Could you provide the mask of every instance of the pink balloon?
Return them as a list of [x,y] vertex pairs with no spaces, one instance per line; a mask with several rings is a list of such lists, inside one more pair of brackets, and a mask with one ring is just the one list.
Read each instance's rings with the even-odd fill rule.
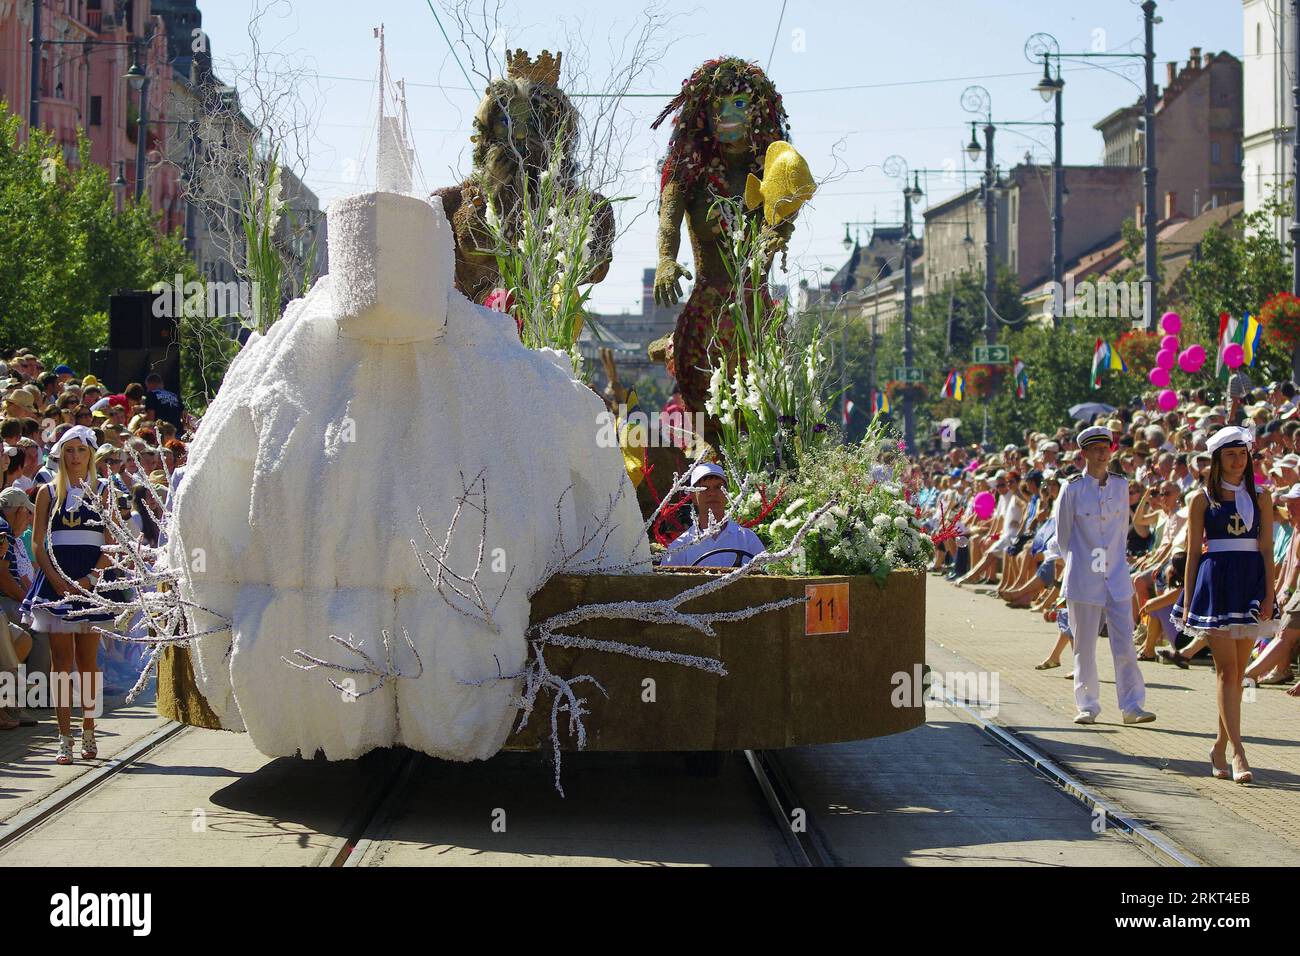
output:
[[1224,348],[1223,353],[1224,364],[1229,368],[1237,368],[1244,362],[1244,351],[1242,347],[1239,343],[1231,343]]
[[1177,352],[1179,347],[1179,342],[1176,335],[1166,335],[1161,341],[1161,350],[1172,350]]
[[981,520],[987,520],[993,513],[996,507],[996,500],[993,494],[987,491],[976,494],[972,502],[973,509],[977,517]]
[[1164,314],[1161,320],[1161,328],[1167,333],[1171,335],[1177,335],[1181,329],[1181,319],[1178,313],[1170,311]]
[[1176,392],[1170,389],[1165,389],[1160,392],[1157,397],[1157,403],[1160,409],[1166,412],[1174,410],[1178,404],[1178,398]]
[[1198,370],[1203,362],[1203,358],[1199,362],[1194,359],[1190,349],[1182,352],[1178,357],[1178,367],[1185,373],[1191,374]]
[[1205,361],[1206,357],[1206,352],[1203,346],[1194,343],[1188,347],[1187,352],[1190,357],[1199,365]]
[[1163,349],[1156,355],[1156,362],[1158,367],[1167,371],[1172,370],[1176,361],[1176,352],[1168,349]]
[[1148,377],[1151,384],[1159,388],[1163,388],[1168,386],[1170,382],[1170,375],[1169,370],[1157,366],[1157,367],[1150,370]]

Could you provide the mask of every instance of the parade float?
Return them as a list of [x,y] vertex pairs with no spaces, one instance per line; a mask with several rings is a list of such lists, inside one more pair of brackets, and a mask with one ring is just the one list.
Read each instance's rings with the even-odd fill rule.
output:
[[[689,507],[688,468],[660,477],[657,501],[638,509],[626,442],[602,441],[612,415],[575,369],[567,349],[530,346],[528,330],[547,322],[572,330],[574,300],[559,294],[531,298],[508,286],[512,315],[475,304],[465,293],[463,234],[444,202],[413,195],[401,166],[387,165],[381,137],[377,191],[335,200],[328,209],[329,271],[262,336],[254,335],[231,366],[192,443],[187,467],[169,503],[165,545],[153,554],[106,515],[116,561],[134,591],[91,595],[119,618],[107,635],[152,645],[159,713],[188,724],[248,733],[261,753],[345,759],[397,745],[454,761],[486,759],[503,749],[545,749],[554,753],[557,788],[562,750],[701,751],[782,747],[869,738],[913,728],[925,720],[920,693],[898,695],[898,679],[916,680],[924,665],[924,565],[934,553],[896,472],[895,439],[877,422],[859,444],[845,447],[825,423],[827,366],[818,327],[805,328],[767,295],[767,273],[815,186],[803,160],[785,139],[779,99],[757,67],[735,59],[707,63],[685,85],[663,180],[668,187],[683,162],[705,164],[687,186],[664,198],[666,223],[687,215],[704,289],[679,326],[677,368],[690,356],[710,362],[701,393],[713,442],[693,457],[720,460],[729,484],[726,519],[755,529],[765,549],[731,569],[659,568],[655,557],[670,541],[665,518]],[[697,123],[744,131],[739,146],[683,152],[679,130]],[[607,249],[589,238],[565,265],[587,282],[607,264]],[[510,217],[482,216],[499,266],[492,282],[510,274],[500,240]],[[528,206],[526,187],[517,196],[524,223],[563,218]],[[493,95],[498,106],[517,102],[518,76]],[[683,272],[661,263],[660,287]]]

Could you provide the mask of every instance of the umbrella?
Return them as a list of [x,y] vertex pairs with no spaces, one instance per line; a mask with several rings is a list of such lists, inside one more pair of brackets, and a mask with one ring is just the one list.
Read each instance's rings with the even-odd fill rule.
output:
[[1069,410],[1070,416],[1074,419],[1082,421],[1090,421],[1099,414],[1111,414],[1116,412],[1116,408],[1107,404],[1098,402],[1090,402],[1074,405]]

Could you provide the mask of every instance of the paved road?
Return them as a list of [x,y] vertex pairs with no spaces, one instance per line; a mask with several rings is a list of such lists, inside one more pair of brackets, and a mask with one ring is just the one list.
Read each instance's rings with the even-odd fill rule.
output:
[[[731,755],[716,778],[692,777],[672,755],[571,755],[564,760],[567,800],[553,792],[549,768],[537,754],[504,754],[485,764],[452,765],[419,757],[407,786],[375,823],[357,861],[363,865],[791,865],[784,839],[738,755]],[[254,751],[246,736],[189,728],[0,853],[0,865],[321,865],[334,858],[379,799],[397,764],[394,753],[376,753],[364,760],[333,763],[267,758]],[[993,744],[965,718],[939,710],[927,726],[888,739],[786,751],[781,759],[838,863],[877,865],[995,864],[1016,865],[1150,865],[1151,860],[1118,831],[1093,834],[1089,813]],[[50,755],[42,749],[4,767],[5,783],[23,801],[48,788]]]
[[1194,665],[1187,671],[1156,663],[1140,663],[1148,690],[1147,707],[1159,715],[1154,724],[1126,726],[1120,722],[1113,688],[1113,668],[1104,641],[1098,644],[1103,713],[1097,726],[1075,726],[1071,682],[1061,678],[1066,669],[1038,672],[1032,666],[1045,657],[1056,639],[1055,625],[1028,611],[1008,609],[984,588],[958,588],[931,575],[927,595],[928,664],[938,673],[981,672],[998,678],[999,696],[996,722],[1013,729],[1067,766],[1086,782],[1142,818],[1201,861],[1215,865],[1300,865],[1300,700],[1288,697],[1282,687],[1260,687],[1243,704],[1243,733],[1257,784],[1247,787],[1209,777],[1208,755],[1217,721],[1213,672],[1209,666]]

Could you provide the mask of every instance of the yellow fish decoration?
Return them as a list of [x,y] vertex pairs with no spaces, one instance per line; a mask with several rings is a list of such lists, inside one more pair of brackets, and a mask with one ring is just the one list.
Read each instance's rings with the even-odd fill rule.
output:
[[751,173],[747,176],[744,200],[747,208],[754,209],[763,204],[765,221],[773,227],[794,216],[802,205],[814,194],[816,186],[806,160],[787,141],[775,141],[770,144],[765,154],[763,177],[761,181]]

